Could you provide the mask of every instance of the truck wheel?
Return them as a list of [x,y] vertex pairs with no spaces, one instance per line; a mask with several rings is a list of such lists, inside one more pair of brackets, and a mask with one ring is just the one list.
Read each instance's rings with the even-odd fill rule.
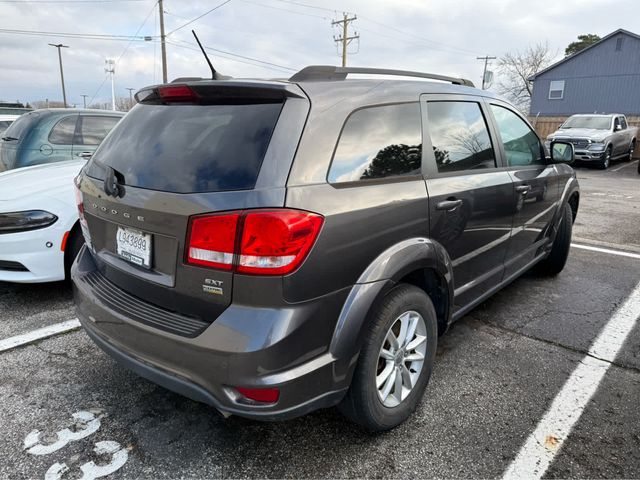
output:
[[572,232],[573,216],[569,203],[565,204],[560,226],[552,247],[550,254],[543,260],[536,265],[536,270],[539,274],[547,276],[554,276],[560,273],[563,269],[566,263],[569,254]]
[[632,161],[633,159],[635,147],[635,141],[636,140],[632,141],[630,146],[627,161]]
[[392,429],[406,420],[416,408],[422,397],[430,377],[434,363],[437,343],[437,319],[432,302],[423,290],[408,284],[399,284],[384,297],[381,302],[370,313],[369,331],[363,345],[350,387],[339,408],[346,417],[371,431],[382,431]]
[[610,165],[612,153],[612,147],[613,146],[609,145],[606,150],[604,154],[604,156],[600,164],[600,168],[606,170]]

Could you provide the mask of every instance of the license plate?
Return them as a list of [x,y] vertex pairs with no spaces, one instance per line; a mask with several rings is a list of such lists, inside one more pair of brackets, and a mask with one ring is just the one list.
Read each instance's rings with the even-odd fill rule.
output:
[[132,263],[147,268],[151,268],[152,235],[128,228],[118,226],[117,233],[117,254]]

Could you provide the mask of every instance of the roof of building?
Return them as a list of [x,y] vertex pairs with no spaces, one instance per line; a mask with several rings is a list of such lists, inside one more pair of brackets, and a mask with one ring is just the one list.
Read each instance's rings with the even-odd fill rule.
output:
[[571,55],[562,59],[555,63],[536,73],[527,79],[530,81],[535,81],[535,78],[553,69],[569,60],[574,58],[586,52],[592,48],[602,43],[612,37],[616,35],[621,33],[632,37],[640,40],[640,35],[634,33],[624,29],[620,28],[602,38],[598,41]]

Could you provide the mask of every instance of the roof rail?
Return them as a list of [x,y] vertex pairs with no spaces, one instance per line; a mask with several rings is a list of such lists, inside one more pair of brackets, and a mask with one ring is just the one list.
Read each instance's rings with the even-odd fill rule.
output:
[[446,76],[435,74],[420,72],[399,70],[359,67],[344,67],[318,65],[314,66],[309,66],[304,68],[289,78],[290,82],[311,81],[334,81],[346,79],[348,74],[373,74],[397,76],[405,76],[423,78],[448,82],[453,84],[474,87],[473,82],[467,79]]

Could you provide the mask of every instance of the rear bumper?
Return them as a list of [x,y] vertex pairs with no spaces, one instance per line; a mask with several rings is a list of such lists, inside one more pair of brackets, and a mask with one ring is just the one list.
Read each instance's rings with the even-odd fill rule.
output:
[[[96,266],[90,253],[84,247],[71,270],[78,317],[88,334],[98,346],[120,363],[151,381],[180,394],[215,407],[223,413],[264,420],[279,420],[291,418],[338,403],[345,394],[350,382],[353,359],[336,359],[327,349],[345,295],[340,292],[307,303],[270,311],[232,304],[197,336],[191,338],[166,331],[136,320],[134,313],[152,306],[142,300],[127,298],[127,306],[133,314],[129,315],[118,305],[111,305],[109,298],[94,291],[97,285],[86,280],[90,274],[96,275]],[[279,387],[281,398],[274,404],[264,405],[250,404],[238,398],[233,386],[256,388]],[[314,348],[325,329],[329,333],[325,349]],[[317,323],[322,317],[313,312],[325,313],[323,320],[327,325],[313,327],[310,322]],[[291,361],[293,352],[297,352],[296,361]],[[335,317],[331,317],[332,311],[337,309]],[[304,347],[305,337],[309,348]]]

